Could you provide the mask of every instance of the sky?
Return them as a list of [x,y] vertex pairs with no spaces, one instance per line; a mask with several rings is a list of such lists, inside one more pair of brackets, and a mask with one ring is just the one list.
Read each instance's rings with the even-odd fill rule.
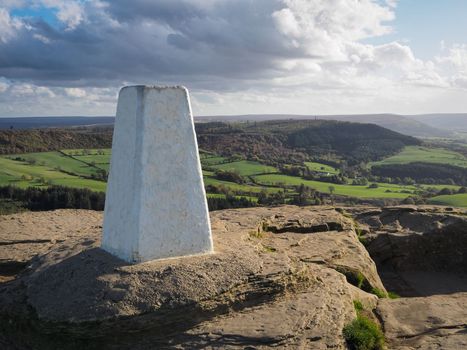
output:
[[119,88],[126,85],[185,85],[190,91],[194,115],[279,114],[356,114],[379,113],[413,114],[467,111],[467,0],[119,0],[0,0],[0,116],[114,115]]

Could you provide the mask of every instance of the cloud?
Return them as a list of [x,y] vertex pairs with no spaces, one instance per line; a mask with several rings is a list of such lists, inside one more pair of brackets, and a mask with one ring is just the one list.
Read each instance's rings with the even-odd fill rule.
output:
[[166,0],[158,1],[134,0],[129,7],[127,1],[117,0],[110,2],[91,0],[84,2],[56,0],[37,0],[37,4],[58,9],[57,18],[65,23],[67,31],[52,27],[44,21],[27,19],[22,20],[32,29],[21,31],[15,40],[2,47],[3,57],[9,62],[16,60],[20,66],[13,69],[0,60],[0,74],[13,79],[29,78],[35,82],[62,85],[99,85],[123,81],[144,81],[185,82],[200,88],[233,89],[231,79],[243,86],[241,79],[251,79],[274,78],[286,73],[282,68],[287,60],[317,59],[324,60],[348,60],[347,51],[353,41],[390,32],[390,27],[382,23],[393,18],[391,10],[370,0],[354,1],[341,0],[331,1],[280,0],[198,1],[191,0],[171,1]]
[[386,0],[386,4],[391,8],[393,8],[397,7],[397,5],[399,0]]
[[0,93],[2,93],[6,91],[9,87],[10,84],[9,83],[6,79],[2,78],[0,78]]
[[112,115],[115,111],[115,104],[118,88],[83,88],[85,89],[39,86],[29,83],[13,82],[4,78],[0,78],[0,115],[21,116],[31,115],[35,116],[42,115],[64,115],[77,114],[71,111],[80,111],[79,114],[90,115]]
[[86,96],[86,91],[82,89],[78,88],[66,88],[64,89],[67,95],[71,97],[82,98]]
[[[178,0],[131,0],[131,6],[127,0],[32,0],[35,9],[53,9],[57,24],[38,18],[12,16],[10,11],[16,7],[25,6],[25,2],[9,0],[0,11],[0,75],[10,85],[0,95],[11,97],[11,93],[32,90],[30,104],[37,103],[56,109],[59,100],[61,110],[76,108],[80,111],[105,110],[112,114],[117,88],[124,84],[184,84],[190,88],[202,112],[227,107],[245,112],[271,106],[308,109],[321,106],[309,101],[308,95],[320,102],[323,110],[333,105],[344,104],[363,106],[362,101],[379,93],[407,99],[407,91],[419,85],[428,95],[428,88],[465,88],[466,68],[466,46],[445,47],[442,55],[430,61],[417,59],[409,45],[397,41],[374,45],[365,40],[391,34],[397,1],[363,0]],[[39,95],[39,87],[48,88],[54,95],[55,103],[46,103],[46,95]],[[77,100],[87,101],[82,106],[76,105]],[[294,104],[285,102],[284,95]]]
[[0,43],[6,43],[15,36],[17,31],[22,27],[22,23],[18,20],[10,17],[9,13],[5,8],[0,8]]
[[5,8],[3,9],[17,8],[22,7],[26,5],[26,0],[2,0],[0,3],[0,7]]
[[66,30],[73,30],[83,21],[84,17],[84,9],[79,1],[69,0],[35,0],[36,6],[42,6],[48,8],[52,8],[57,9],[57,19],[66,25]]

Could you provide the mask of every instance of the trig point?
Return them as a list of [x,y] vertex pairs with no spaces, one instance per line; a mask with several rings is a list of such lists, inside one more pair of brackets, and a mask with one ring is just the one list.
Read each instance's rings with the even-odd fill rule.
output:
[[209,217],[193,121],[187,88],[182,87],[131,86],[122,88],[119,95],[113,139],[111,162],[105,207],[102,244],[103,249],[129,262],[142,262],[150,260],[209,253],[213,250]]

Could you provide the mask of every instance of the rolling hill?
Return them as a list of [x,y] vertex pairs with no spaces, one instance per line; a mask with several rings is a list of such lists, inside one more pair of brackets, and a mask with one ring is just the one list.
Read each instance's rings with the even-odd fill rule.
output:
[[238,121],[253,121],[282,120],[333,120],[357,123],[374,124],[402,134],[417,137],[449,137],[453,136],[452,131],[441,129],[438,127],[426,124],[416,118],[393,114],[373,114],[351,115],[309,115],[265,114],[256,114],[252,115],[239,115],[217,116],[208,116],[198,117],[196,121],[202,121],[206,122],[213,121],[233,122]]
[[467,133],[467,113],[456,113],[452,114],[446,113],[440,113],[436,114],[426,114],[422,115],[406,116],[411,119],[438,129],[448,130],[454,132],[460,132]]
[[109,125],[113,125],[115,117],[94,117],[72,116],[64,116],[62,117],[0,117],[0,129],[25,129],[48,128],[73,127],[86,126]]
[[365,124],[335,121],[313,120],[285,120],[277,121],[230,123],[213,122],[209,123],[197,123],[196,128],[200,148],[225,156],[231,157],[237,154],[249,159],[261,159],[269,162],[288,163],[299,163],[310,158],[324,158],[345,159],[351,164],[378,160],[401,151],[405,146],[421,144],[419,140],[413,137],[401,134],[373,124]]
[[[234,115],[195,116],[195,122],[212,122],[216,121],[225,122],[231,122],[250,121],[255,122],[281,120],[334,120],[358,123],[366,123],[375,124],[388,129],[407,135],[426,138],[446,138],[458,136],[458,133],[467,133],[467,114],[459,114],[439,113],[437,114],[411,115],[381,114],[339,115],[306,115],[284,114],[258,114]],[[0,129],[19,129],[52,128],[91,126],[106,126],[113,125],[114,121],[114,117],[72,117],[18,117],[0,118]]]

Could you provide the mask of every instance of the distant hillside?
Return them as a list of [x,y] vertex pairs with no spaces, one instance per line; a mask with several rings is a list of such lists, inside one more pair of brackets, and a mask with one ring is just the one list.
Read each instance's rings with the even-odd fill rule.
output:
[[196,128],[200,148],[227,156],[240,154],[249,159],[257,158],[273,162],[290,163],[302,161],[307,158],[342,158],[347,160],[350,164],[380,159],[398,152],[405,146],[421,144],[418,139],[389,130],[373,124],[364,124],[332,121],[314,120],[290,121],[276,121],[232,123],[228,124],[219,122],[197,124]]
[[333,120],[360,123],[368,123],[375,124],[380,126],[402,134],[418,137],[448,137],[452,136],[452,131],[444,130],[426,124],[411,117],[392,114],[379,114],[357,115],[304,115],[266,114],[258,115],[254,115],[205,116],[196,118],[199,121],[222,121],[226,122],[241,121],[256,121],[279,120]]
[[[418,139],[395,132],[373,124],[369,124],[316,120],[285,120],[279,121],[225,123],[217,122],[195,124],[200,148],[221,155],[231,157],[237,155],[249,159],[259,159],[272,163],[300,163],[310,158],[339,160],[344,159],[351,163],[375,161],[398,152],[405,146],[421,144]],[[112,127],[80,127],[82,128],[18,130],[0,130],[0,154],[22,153],[81,148],[111,148]]]
[[437,183],[441,182],[457,184],[464,186],[467,185],[467,173],[465,168],[455,166],[447,164],[436,164],[420,162],[415,162],[407,164],[386,164],[373,166],[371,171],[374,175],[386,177],[410,178],[415,180],[420,183]]
[[0,118],[0,129],[24,129],[47,128],[73,127],[80,126],[109,125],[113,125],[115,117],[93,117],[71,116],[65,117],[16,117]]
[[[361,123],[366,123],[375,124],[394,131],[407,135],[418,137],[440,137],[447,138],[456,136],[456,133],[463,132],[467,132],[467,114],[433,114],[409,116],[390,114],[343,115],[304,115],[282,114],[252,114],[250,115],[229,115],[207,116],[195,116],[195,122],[211,122],[215,121],[226,122],[253,121],[258,122],[272,120],[334,120]],[[77,127],[84,126],[106,126],[113,125],[115,117],[71,117],[34,117],[0,118],[0,129],[22,129],[45,128]]]
[[448,137],[452,136],[452,133],[445,130],[440,130],[439,128],[428,125],[420,121],[404,116],[392,114],[374,114],[370,115],[349,115],[351,116],[341,115],[324,116],[321,118],[328,120],[337,120],[361,123],[372,123],[403,134],[418,137]]
[[422,115],[406,116],[409,118],[419,122],[423,123],[432,127],[450,131],[455,132],[467,132],[467,113],[450,114],[446,113],[441,113],[437,114],[426,114]]
[[30,130],[0,130],[0,154],[10,154],[17,153],[38,152],[64,149],[85,148],[111,148],[112,128],[83,128],[81,129],[52,129]]

